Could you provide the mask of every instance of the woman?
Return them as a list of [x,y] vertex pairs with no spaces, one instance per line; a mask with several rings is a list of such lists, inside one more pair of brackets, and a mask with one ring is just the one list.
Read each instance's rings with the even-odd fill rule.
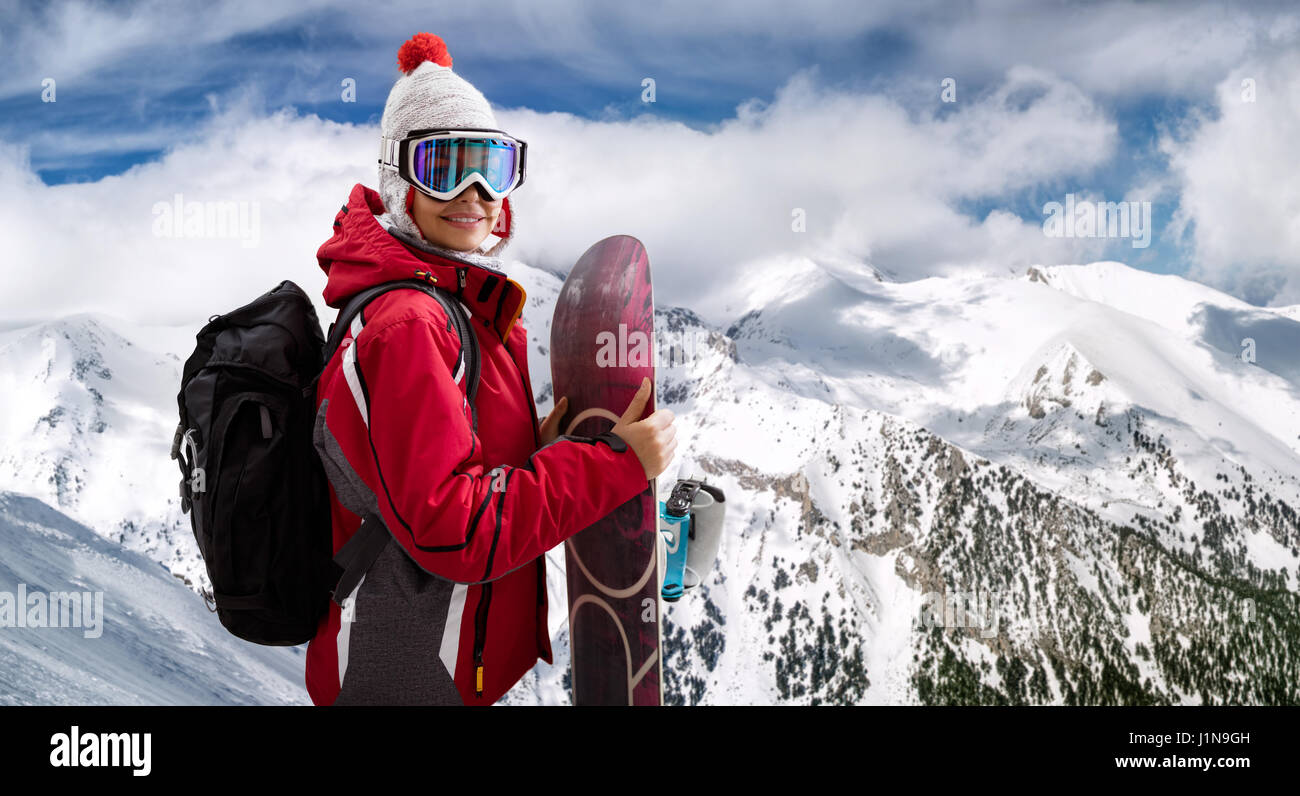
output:
[[507,195],[523,181],[527,146],[499,129],[485,97],[453,71],[442,39],[422,32],[403,45],[397,58],[403,73],[390,92],[383,115],[379,192],[358,184],[336,217],[333,235],[317,253],[328,280],[324,299],[336,308],[367,287],[394,280],[422,278],[455,294],[467,310],[482,358],[476,400],[470,404],[460,341],[443,305],[418,290],[395,290],[377,297],[358,317],[319,382],[316,444],[330,477],[334,549],[337,554],[366,520],[387,527],[386,545],[351,593],[338,596],[308,648],[307,688],[315,704],[492,704],[540,659],[551,662],[543,553],[635,496],[666,468],[675,447],[673,414],[664,408],[640,420],[651,389],[648,379],[615,428],[593,439],[557,435],[566,399],[539,425],[527,368],[527,333],[517,324],[525,292],[504,274],[497,256],[515,233],[515,217]]

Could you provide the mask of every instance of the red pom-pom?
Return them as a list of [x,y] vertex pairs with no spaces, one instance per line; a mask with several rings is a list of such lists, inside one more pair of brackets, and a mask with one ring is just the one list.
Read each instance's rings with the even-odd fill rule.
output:
[[436,35],[422,32],[415,35],[401,46],[398,55],[398,65],[403,73],[409,74],[425,61],[431,61],[445,67],[452,67],[452,59],[448,52],[444,41]]

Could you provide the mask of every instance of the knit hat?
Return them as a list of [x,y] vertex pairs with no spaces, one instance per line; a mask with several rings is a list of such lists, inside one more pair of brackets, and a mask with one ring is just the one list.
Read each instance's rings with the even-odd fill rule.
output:
[[[382,136],[399,140],[414,130],[440,128],[499,128],[493,111],[480,91],[452,71],[452,60],[442,39],[429,33],[418,33],[402,45],[398,53],[398,64],[402,73],[390,91],[381,120]],[[379,193],[387,211],[381,221],[418,241],[425,240],[408,211],[414,188],[394,171],[381,166],[379,170]],[[515,213],[508,196],[503,202],[496,226],[474,254],[499,255],[515,233]]]

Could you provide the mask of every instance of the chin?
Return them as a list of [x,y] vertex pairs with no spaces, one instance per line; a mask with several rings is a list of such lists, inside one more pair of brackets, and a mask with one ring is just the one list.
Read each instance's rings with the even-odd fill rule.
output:
[[438,240],[430,240],[430,242],[438,246],[455,251],[465,252],[473,250],[477,248],[481,241],[476,242],[472,239],[458,236],[439,236]]

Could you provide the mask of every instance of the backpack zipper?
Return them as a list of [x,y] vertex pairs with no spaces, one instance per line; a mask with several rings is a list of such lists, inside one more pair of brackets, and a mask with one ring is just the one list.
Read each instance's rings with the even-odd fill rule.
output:
[[484,672],[483,653],[486,637],[488,610],[491,601],[493,584],[489,582],[482,585],[482,593],[476,613],[476,623],[474,647],[475,681],[475,692],[477,697],[482,697],[484,689]]

